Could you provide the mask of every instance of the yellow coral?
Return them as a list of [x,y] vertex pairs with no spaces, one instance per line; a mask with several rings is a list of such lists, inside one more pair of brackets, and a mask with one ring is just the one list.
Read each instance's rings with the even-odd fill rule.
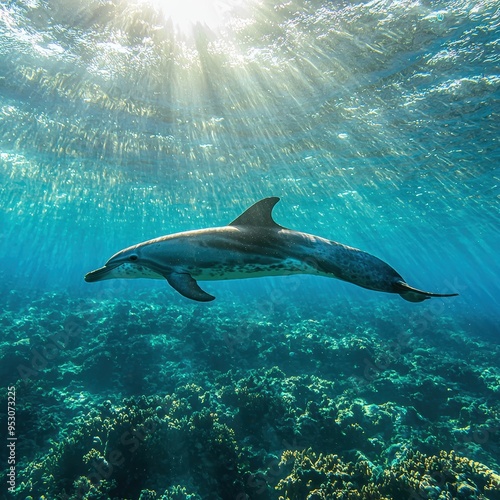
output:
[[300,451],[285,450],[282,455],[280,465],[289,470],[288,476],[280,480],[276,486],[282,500],[301,500],[305,498],[324,499],[354,499],[370,498],[374,500],[381,500],[393,498],[406,498],[416,495],[423,498],[436,497],[442,493],[444,498],[460,497],[465,494],[474,494],[477,499],[484,499],[495,491],[497,495],[493,498],[499,498],[500,484],[500,476],[482,464],[464,457],[460,457],[453,451],[442,451],[437,455],[425,455],[419,452],[413,452],[398,464],[387,468],[375,483],[373,471],[366,460],[361,460],[355,464],[343,462],[337,455],[322,455],[308,449]]

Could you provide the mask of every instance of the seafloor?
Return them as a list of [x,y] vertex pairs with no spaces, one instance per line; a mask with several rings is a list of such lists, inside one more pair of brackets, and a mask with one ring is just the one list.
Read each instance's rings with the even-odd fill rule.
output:
[[[471,336],[470,328],[447,316],[439,306],[418,305],[412,318],[388,300],[353,303],[339,297],[311,309],[310,304],[291,304],[275,299],[269,307],[256,302],[252,308],[218,300],[209,306],[180,301],[172,305],[170,291],[143,291],[133,300],[109,296],[76,299],[59,293],[12,292],[3,297],[0,379],[16,387],[17,485],[15,499],[240,499],[500,499],[500,348],[486,335]],[[5,390],[0,405],[3,414],[7,406]]]

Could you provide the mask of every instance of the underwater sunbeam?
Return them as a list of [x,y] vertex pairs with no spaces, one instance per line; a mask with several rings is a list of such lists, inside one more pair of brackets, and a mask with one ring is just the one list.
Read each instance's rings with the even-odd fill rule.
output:
[[207,27],[212,31],[217,32],[235,17],[239,17],[242,12],[244,7],[255,1],[253,0],[136,0],[136,2],[148,5],[162,12],[166,20],[170,20],[175,27],[182,35],[187,36],[192,35],[193,27],[200,25]]

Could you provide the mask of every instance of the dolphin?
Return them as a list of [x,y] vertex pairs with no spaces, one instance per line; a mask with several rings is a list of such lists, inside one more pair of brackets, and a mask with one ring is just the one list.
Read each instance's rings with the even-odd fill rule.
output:
[[434,297],[451,297],[459,294],[441,294],[424,291],[411,287],[391,266],[369,253],[317,236],[285,228],[273,221],[272,210],[280,198],[270,197],[258,201],[227,226],[181,232],[160,237],[123,249],[111,257],[104,266],[85,275],[85,281],[92,282],[118,278],[138,278],[165,279],[180,294],[192,300],[203,302],[211,301],[216,298],[202,289],[196,281],[223,280],[298,274],[308,274],[336,278],[372,290],[398,294],[407,301],[418,302]]

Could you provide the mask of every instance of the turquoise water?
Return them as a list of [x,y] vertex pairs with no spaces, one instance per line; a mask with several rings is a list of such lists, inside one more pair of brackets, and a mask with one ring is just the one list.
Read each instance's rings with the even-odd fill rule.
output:
[[[499,89],[498,2],[489,1],[270,2],[266,0],[188,2],[24,0],[4,2],[0,7],[0,232],[3,258],[0,267],[0,289],[6,303],[3,314],[2,379],[16,388],[17,427],[16,492],[5,498],[53,498],[65,491],[69,498],[303,498],[329,480],[302,484],[286,452],[337,454],[346,466],[358,466],[361,454],[374,466],[371,478],[351,475],[360,498],[379,498],[361,487],[377,484],[388,498],[437,498],[438,492],[389,482],[394,466],[412,467],[408,449],[432,456],[453,451],[499,472],[499,349]],[[282,198],[273,213],[278,224],[360,248],[386,261],[416,288],[460,296],[415,304],[335,280],[308,276],[203,283],[203,288],[218,298],[211,304],[196,304],[180,296],[163,281],[140,280],[85,283],[83,277],[124,247],[165,234],[228,224],[253,203],[270,195]],[[109,450],[122,450],[123,420],[135,428],[153,420],[156,425],[122,463],[87,487],[81,486],[97,470],[92,458],[109,460]],[[446,476],[429,486],[465,499],[467,492]],[[338,498],[352,487],[343,483],[326,487],[317,498]],[[499,498],[470,472],[469,481],[483,498]],[[94,421],[107,415],[117,436]],[[83,436],[72,448],[64,442],[69,434]],[[403,432],[396,423],[416,412]],[[0,413],[7,414],[7,390],[3,391]],[[363,429],[363,437],[350,433],[355,425]]]

